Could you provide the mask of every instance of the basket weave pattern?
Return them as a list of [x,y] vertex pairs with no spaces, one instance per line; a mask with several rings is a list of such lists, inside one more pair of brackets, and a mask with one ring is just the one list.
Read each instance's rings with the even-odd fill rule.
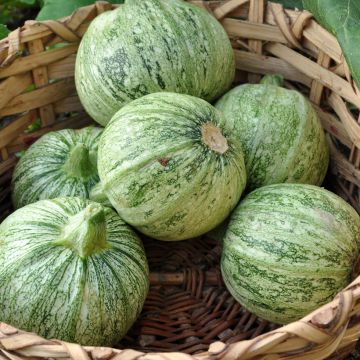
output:
[[[356,279],[331,302],[301,320],[280,328],[273,326],[242,309],[224,288],[218,266],[220,249],[214,240],[203,238],[173,244],[144,240],[151,271],[151,288],[142,315],[120,345],[121,349],[85,347],[56,340],[46,340],[35,334],[30,334],[0,322],[0,360],[47,359],[175,360],[296,359],[301,360],[344,359],[360,336],[360,278]],[[331,153],[330,181],[332,188],[360,212],[360,129],[359,120],[360,96],[336,39],[319,25],[308,12],[286,11],[280,5],[262,0],[230,0],[226,1],[191,1],[207,9],[222,23],[230,38],[235,52],[237,69],[237,82],[258,82],[261,74],[280,73],[285,77],[287,87],[299,89],[308,96],[318,111],[330,145]],[[51,20],[40,23],[31,20],[0,42],[0,222],[12,211],[9,184],[17,158],[16,153],[26,148],[46,132],[67,128],[80,128],[92,123],[84,111],[76,94],[74,82],[74,66],[78,45],[89,24],[96,16],[118,6],[101,1],[93,5],[78,9],[72,16],[56,21]],[[27,127],[37,119],[41,119],[41,128],[31,133],[26,132]],[[58,43],[66,43],[59,47],[52,47]]]

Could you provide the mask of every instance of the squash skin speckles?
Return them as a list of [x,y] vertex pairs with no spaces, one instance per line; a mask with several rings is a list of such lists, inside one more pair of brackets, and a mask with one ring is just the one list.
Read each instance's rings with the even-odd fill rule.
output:
[[360,238],[360,218],[356,211],[342,199],[328,191],[312,185],[296,184],[277,184],[259,188],[248,195],[232,213],[223,244],[221,267],[223,278],[228,289],[237,301],[256,315],[272,322],[284,324],[298,320],[329,301],[350,282],[353,266],[359,254]]
[[322,127],[316,112],[308,100],[298,92],[270,84],[245,84],[232,89],[219,100],[215,106],[223,113],[234,133],[238,138],[242,145],[248,177],[248,189],[252,190],[262,186],[283,182],[321,185],[325,177],[329,162],[329,152]]
[[[0,226],[0,320],[27,331],[33,332],[50,339],[55,338],[84,345],[103,346],[114,346],[128,330],[140,313],[149,287],[149,272],[146,257],[141,241],[133,230],[111,209],[85,199],[75,198],[60,198],[51,200],[43,200],[19,209],[7,218]],[[97,231],[101,231],[101,241],[97,243],[99,235]],[[76,220],[73,230],[69,223]],[[84,219],[82,223],[80,217]]]
[[[230,213],[239,200],[246,183],[246,176],[241,146],[233,137],[227,127],[223,115],[204,100],[187,95],[172,93],[155,93],[136,100],[122,108],[113,118],[106,128],[99,144],[99,173],[103,189],[112,204],[124,220],[145,234],[160,240],[183,240],[203,234],[220,224]],[[204,142],[204,127],[212,129],[210,133],[211,141]]]
[[78,130],[67,129],[49,133],[43,136],[28,149],[24,155],[19,161],[15,169],[12,180],[12,199],[15,208],[19,208],[28,204],[33,203],[39,200],[48,199],[64,196],[73,196],[77,197],[88,198],[91,190],[99,181],[97,166],[97,159],[98,143],[103,129],[95,127],[88,127]]
[[211,101],[219,97],[230,87],[235,75],[235,61],[231,44],[225,31],[218,21],[203,9],[181,0],[134,0],[127,1],[117,9],[100,15],[93,20],[82,40],[77,54],[75,76],[76,86],[81,102],[92,118],[101,124],[106,125],[114,114],[123,106],[133,100],[148,94],[162,91],[182,93],[199,97]]

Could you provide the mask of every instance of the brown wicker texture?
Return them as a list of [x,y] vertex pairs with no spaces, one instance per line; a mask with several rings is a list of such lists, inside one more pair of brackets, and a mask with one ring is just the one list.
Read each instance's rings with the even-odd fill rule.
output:
[[[330,303],[299,321],[280,328],[270,324],[245,311],[229,294],[223,286],[218,266],[220,249],[215,240],[204,238],[176,243],[165,243],[144,239],[151,270],[151,289],[141,316],[117,349],[84,347],[55,340],[47,340],[0,323],[0,360],[50,359],[175,360],[296,359],[300,360],[343,359],[351,351],[360,335],[360,281],[359,277]],[[360,130],[359,119],[360,97],[336,39],[319,25],[308,12],[284,11],[280,5],[260,0],[231,0],[226,1],[191,1],[212,12],[225,28],[233,44],[237,67],[237,82],[258,82],[261,73],[281,73],[285,77],[287,86],[301,91],[309,97],[318,110],[331,147],[331,167],[328,179],[331,188],[347,200],[360,212],[359,190],[360,184]],[[17,153],[27,147],[43,134],[51,130],[73,127],[78,129],[92,122],[81,107],[74,85],[74,63],[79,42],[90,22],[99,14],[117,7],[105,2],[98,2],[94,5],[78,9],[72,16],[57,21],[29,22],[0,42],[0,221],[11,212],[9,184]],[[33,132],[26,130],[36,119],[41,119],[41,128]],[[51,47],[58,43],[66,43],[60,47]]]

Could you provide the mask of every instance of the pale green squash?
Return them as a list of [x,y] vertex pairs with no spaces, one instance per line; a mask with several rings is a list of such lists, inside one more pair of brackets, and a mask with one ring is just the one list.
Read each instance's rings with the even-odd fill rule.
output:
[[47,338],[55,338],[84,345],[113,346],[123,337],[140,313],[149,287],[148,266],[142,243],[133,230],[121,220],[114,210],[88,200],[77,198],[59,198],[51,200],[43,200],[26,206],[18,210],[8,217],[0,226],[0,320],[19,328],[36,333]]
[[101,124],[106,125],[114,114],[126,103],[150,93],[165,91],[189,94],[210,101],[222,95],[231,85],[235,72],[234,54],[228,36],[219,22],[205,10],[181,0],[127,0],[118,9],[106,12],[95,18],[90,25],[82,40],[77,54],[75,74],[76,86],[81,102],[92,118]]
[[248,189],[253,189],[270,184],[287,182],[292,183],[305,183],[319,185],[323,182],[329,164],[329,152],[322,126],[315,110],[309,101],[299,92],[281,87],[282,81],[281,77],[275,76],[265,76],[261,84],[247,84],[236,87],[223,96],[216,104],[217,108],[223,112],[229,126],[242,145],[248,177]]
[[172,93],[155,93],[136,100],[122,108],[113,118],[105,129],[99,145],[98,164],[100,178],[105,194],[123,219],[140,231],[154,238],[164,240],[183,240],[200,235],[214,228],[228,216],[239,200],[246,183],[246,176],[241,146],[233,137],[226,125],[223,115],[204,100],[187,95]]
[[20,160],[15,168],[12,180],[12,198],[15,208],[19,208],[28,204],[44,199],[50,199],[63,196],[76,196],[84,198],[88,198],[92,187],[99,182],[97,167],[97,159],[98,143],[103,129],[95,127],[87,127],[79,130],[67,129],[48,133],[43,136],[31,146]]
[[359,255],[360,237],[360,218],[356,211],[340,197],[324,189],[312,185],[296,184],[278,184],[259,188],[248,195],[233,212],[223,243],[221,266],[224,281],[231,294],[248,310],[261,317],[272,322],[283,324],[295,321],[328,302],[351,281],[352,269]]

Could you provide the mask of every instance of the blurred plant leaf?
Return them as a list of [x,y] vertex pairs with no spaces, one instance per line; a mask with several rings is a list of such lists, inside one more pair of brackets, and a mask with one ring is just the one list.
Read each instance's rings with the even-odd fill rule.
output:
[[[79,7],[86,6],[94,3],[96,1],[92,0],[44,0],[44,4],[37,17],[37,21],[38,20],[58,19],[69,15]],[[107,0],[110,2],[116,4],[125,2],[123,0]]]
[[[302,0],[271,0],[274,2],[282,4],[285,8],[290,9],[295,9],[303,10],[303,5]],[[314,0],[310,0],[312,1]]]
[[31,6],[36,4],[37,2],[37,0],[18,0],[20,3]]
[[35,84],[31,84],[23,91],[25,92],[29,92],[34,90],[35,88]]
[[0,40],[6,37],[7,37],[7,36],[9,33],[10,32],[6,26],[2,24],[0,24]]
[[31,133],[41,128],[41,121],[39,117],[38,119],[36,119],[33,123],[29,125],[25,131],[25,133]]
[[0,0],[0,24],[6,24],[10,29],[14,29],[22,25],[24,21],[35,16],[41,4],[41,0]]
[[36,0],[0,0],[0,6],[8,6],[17,7],[22,4],[29,5],[33,5],[38,1]]
[[18,158],[20,158],[25,155],[26,150],[22,150],[20,151],[15,153],[15,156]]
[[337,37],[338,40],[350,69],[353,77],[359,88],[360,86],[360,58],[359,54],[360,34],[360,0],[303,0],[304,7],[308,10],[315,16],[316,20],[330,32]]

